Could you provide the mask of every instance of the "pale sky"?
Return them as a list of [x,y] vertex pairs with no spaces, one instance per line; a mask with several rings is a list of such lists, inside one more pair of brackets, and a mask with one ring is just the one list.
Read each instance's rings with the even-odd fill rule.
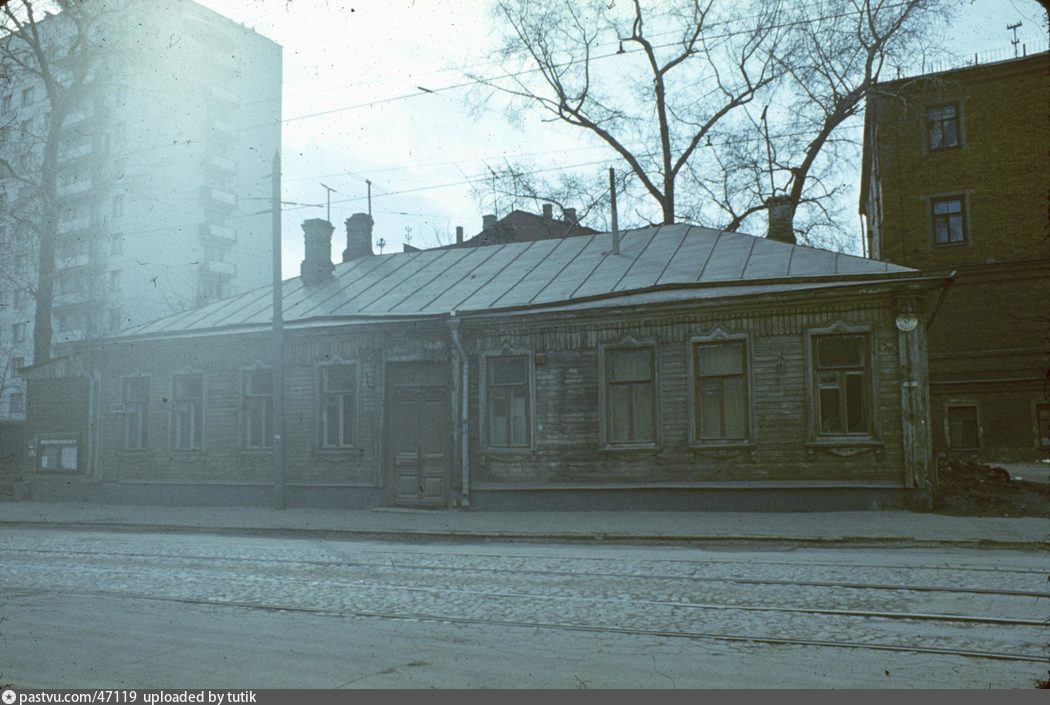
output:
[[[196,0],[202,4],[253,29],[284,46],[283,200],[303,204],[325,204],[323,183],[333,188],[331,220],[336,227],[332,254],[337,260],[345,242],[342,222],[353,213],[367,211],[365,178],[373,182],[374,237],[386,240],[385,253],[401,251],[407,228],[416,247],[437,245],[436,234],[447,238],[462,224],[469,238],[481,229],[482,210],[471,196],[471,183],[484,187],[488,164],[498,167],[506,160],[527,159],[543,168],[586,164],[608,158],[611,152],[576,127],[541,121],[539,113],[528,115],[521,124],[511,124],[498,105],[477,114],[467,87],[424,93],[468,82],[466,71],[488,75],[499,68],[487,62],[493,45],[487,3],[483,0]],[[1007,23],[1023,22],[1017,36],[1030,47],[1046,49],[1042,8],[1033,0],[960,0],[962,9],[949,35],[961,55],[999,51],[1004,59],[1012,54]],[[325,217],[324,207],[286,205],[283,220],[283,275],[297,276],[303,250],[300,224],[305,218]]]

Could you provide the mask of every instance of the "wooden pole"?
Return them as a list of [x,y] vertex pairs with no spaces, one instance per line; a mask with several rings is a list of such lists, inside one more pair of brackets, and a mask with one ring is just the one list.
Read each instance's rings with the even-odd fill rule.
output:
[[609,183],[611,203],[611,219],[612,241],[612,254],[620,254],[620,248],[618,226],[618,219],[616,197],[615,174],[614,168],[609,167]]
[[283,327],[283,301],[281,259],[282,232],[281,227],[281,194],[280,153],[276,150],[273,159],[272,182],[272,210],[273,214],[272,233],[272,244],[273,312],[272,321],[273,355],[272,367],[273,375],[273,422],[274,504],[276,509],[284,509],[286,505],[286,479],[284,433],[284,350]]

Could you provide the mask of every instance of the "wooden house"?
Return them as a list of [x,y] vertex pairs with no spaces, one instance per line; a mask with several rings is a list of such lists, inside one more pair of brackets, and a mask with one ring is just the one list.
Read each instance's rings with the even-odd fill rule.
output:
[[307,257],[300,276],[283,283],[283,475],[275,478],[272,290],[264,288],[72,348],[66,356],[30,369],[27,432],[29,493],[35,498],[208,504],[269,503],[278,484],[293,505],[518,508],[863,508],[927,500],[932,484],[925,335],[929,303],[943,287],[943,278],[895,265],[746,235],[683,225],[651,227],[621,233],[617,254],[608,233],[498,245],[372,255],[370,217],[359,213],[347,221],[347,249],[340,265],[330,262],[331,224],[320,219],[304,222]]

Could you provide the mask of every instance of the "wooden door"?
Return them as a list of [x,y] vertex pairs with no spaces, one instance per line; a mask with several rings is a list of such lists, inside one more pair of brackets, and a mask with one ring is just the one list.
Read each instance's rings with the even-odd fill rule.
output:
[[402,506],[425,507],[446,507],[451,466],[449,417],[450,406],[448,385],[442,384],[444,371],[442,367],[410,363],[400,363],[388,369],[388,414],[386,429],[390,468],[393,482],[395,503]]

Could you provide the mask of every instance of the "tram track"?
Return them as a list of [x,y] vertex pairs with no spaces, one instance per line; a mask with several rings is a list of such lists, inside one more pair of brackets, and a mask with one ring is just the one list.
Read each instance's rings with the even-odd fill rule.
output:
[[[429,614],[424,612],[391,612],[368,610],[331,609],[248,601],[241,601],[163,596],[100,590],[61,590],[52,594],[127,599],[215,607],[296,613],[342,618],[362,618],[443,623],[462,625],[480,625],[513,628],[541,629],[678,639],[718,641],[785,646],[803,646],[840,649],[901,652],[960,657],[998,661],[1046,663],[1046,655],[983,650],[935,647],[916,644],[897,644],[848,640],[813,639],[755,634],[636,628],[561,622],[516,620]],[[899,614],[896,618],[911,618]],[[868,616],[858,612],[858,616]]]

